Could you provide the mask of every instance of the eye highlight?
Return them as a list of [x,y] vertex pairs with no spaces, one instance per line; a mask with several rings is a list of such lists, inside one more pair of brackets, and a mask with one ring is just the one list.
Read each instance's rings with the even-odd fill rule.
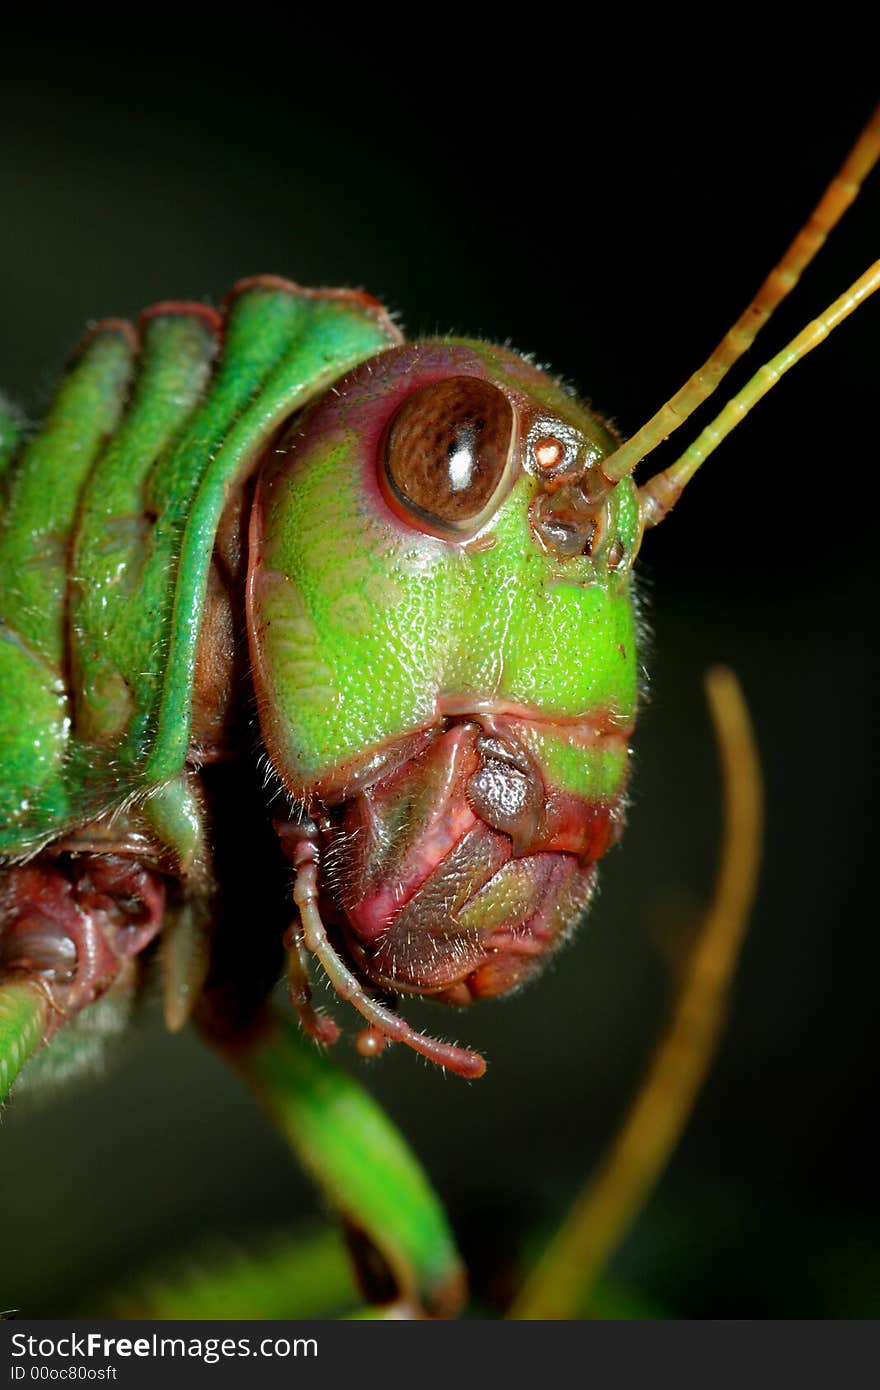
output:
[[381,471],[391,505],[409,522],[445,533],[473,532],[482,524],[506,474],[514,429],[514,411],[503,391],[475,376],[458,376],[431,383],[412,393],[395,414],[387,433]]

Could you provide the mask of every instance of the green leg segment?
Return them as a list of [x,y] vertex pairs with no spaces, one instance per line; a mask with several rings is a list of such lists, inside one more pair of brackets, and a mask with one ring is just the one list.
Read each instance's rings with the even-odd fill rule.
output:
[[[417,1160],[394,1126],[367,1092],[300,1033],[294,1020],[272,1013],[249,1035],[221,1045],[221,1050],[249,1085],[344,1225],[365,1292],[375,1305],[386,1305],[400,1316],[454,1317],[465,1299],[465,1276],[445,1214]],[[31,981],[8,979],[0,985],[0,1102],[5,1098],[28,1059],[40,1048],[46,1030],[49,1006],[45,995]],[[339,1264],[339,1245],[319,1240],[328,1288],[314,1289],[303,1304],[303,1273],[308,1265],[314,1275],[322,1263],[308,1247],[285,1243],[277,1253],[276,1301],[288,1294],[302,1316],[318,1315],[314,1300],[326,1307],[352,1307],[357,1299]],[[225,1288],[231,1316],[266,1316],[255,1311],[264,1300],[243,1275],[240,1260],[207,1281],[212,1299]],[[162,1299],[162,1316],[181,1316],[181,1301],[172,1310]]]
[[369,1095],[300,1033],[294,1021],[273,1012],[254,1033],[222,1049],[247,1082],[337,1214],[343,1218],[368,1295],[378,1302],[393,1302],[414,1316],[452,1316],[460,1309],[465,1293],[464,1273],[443,1209],[404,1139]]
[[0,985],[0,1103],[5,1098],[25,1063],[41,1044],[47,1024],[48,1001],[36,985],[25,981],[8,980]]

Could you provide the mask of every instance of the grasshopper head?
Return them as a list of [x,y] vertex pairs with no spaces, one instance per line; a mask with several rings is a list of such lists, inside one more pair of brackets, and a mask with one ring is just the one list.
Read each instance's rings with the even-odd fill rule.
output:
[[596,861],[621,830],[628,749],[638,689],[630,569],[641,536],[637,498],[628,478],[609,492],[597,465],[616,445],[608,427],[546,375],[514,353],[473,341],[423,341],[387,351],[358,367],[290,428],[262,472],[252,516],[248,602],[249,635],[263,735],[276,771],[319,824],[324,845],[322,887],[329,915],[360,975],[381,989],[426,994],[455,1003],[511,990],[545,960],[583,915],[593,890]]

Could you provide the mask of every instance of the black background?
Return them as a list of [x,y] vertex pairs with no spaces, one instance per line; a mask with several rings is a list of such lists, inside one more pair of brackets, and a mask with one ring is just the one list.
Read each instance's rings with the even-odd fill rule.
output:
[[[400,313],[408,335],[453,329],[533,350],[630,432],[701,362],[796,230],[869,113],[876,92],[848,68],[851,37],[829,32],[806,54],[746,37],[737,48],[689,29],[607,32],[585,11],[574,30],[553,10],[529,20],[413,8],[394,23],[251,7],[195,25],[181,15],[115,12],[91,33],[6,29],[0,65],[0,382],[35,414],[85,321],[172,297],[219,299],[236,277],[268,270],[311,284],[362,284]],[[646,539],[641,567],[653,629],[629,834],[605,866],[604,889],[579,944],[522,997],[449,1020],[449,1032],[490,1052],[491,1073],[475,1086],[444,1079],[409,1056],[389,1055],[370,1082],[423,1155],[467,1246],[490,1268],[519,1233],[559,1216],[611,1132],[659,1025],[669,984],[664,945],[690,920],[709,883],[720,812],[713,748],[700,692],[701,671],[720,660],[739,671],[751,703],[765,766],[768,807],[763,884],[717,1066],[670,1171],[615,1263],[615,1273],[677,1313],[693,1316],[856,1316],[880,1312],[876,1175],[877,969],[874,773],[877,304],[871,304],[793,374],[707,466],[670,521]],[[167,1040],[155,1019],[131,1039],[104,1079],[3,1117],[0,1305],[62,1317],[146,1261],[220,1233],[237,1238],[291,1226],[314,1209],[309,1191],[249,1100],[193,1038]],[[875,180],[768,334],[768,356],[876,257],[880,186]]]

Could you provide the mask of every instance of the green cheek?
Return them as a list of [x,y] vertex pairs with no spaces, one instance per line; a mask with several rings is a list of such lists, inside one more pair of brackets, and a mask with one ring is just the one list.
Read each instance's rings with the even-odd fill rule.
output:
[[466,614],[453,637],[450,671],[454,690],[529,707],[548,717],[579,718],[612,714],[624,725],[631,723],[637,694],[634,621],[629,576],[609,573],[605,564],[582,557],[561,563],[550,559],[535,542],[528,520],[528,505],[534,492],[530,478],[523,478],[515,487],[495,521],[496,546],[482,553],[462,558],[467,568]]
[[629,751],[624,739],[602,740],[586,747],[566,738],[564,731],[523,724],[517,726],[517,736],[539,764],[547,784],[587,800],[610,801],[619,795],[627,780]]
[[[527,511],[536,486],[527,475],[518,481],[495,519],[492,548],[469,551],[390,523],[360,489],[352,442],[339,435],[333,443],[311,447],[307,460],[267,489],[261,575],[256,606],[264,724],[270,726],[272,751],[289,783],[306,785],[368,750],[435,722],[438,701],[491,702],[501,707],[522,707],[546,718],[600,718],[624,729],[633,719],[636,697],[635,633],[628,573],[584,557],[560,563],[545,555],[532,536]],[[552,755],[562,786],[573,791],[608,789],[621,771],[606,764],[612,753],[587,757],[561,743]],[[635,510],[623,499],[614,524],[625,533],[629,554],[635,547]]]
[[308,468],[298,472],[290,488],[278,488],[268,512],[263,564],[267,577],[259,615],[265,631],[263,665],[276,751],[291,778],[307,780],[406,730],[423,727],[433,716],[434,670],[425,666],[441,644],[449,576],[438,542],[434,557],[406,544],[367,514],[356,493],[348,450],[333,446],[311,455]]

